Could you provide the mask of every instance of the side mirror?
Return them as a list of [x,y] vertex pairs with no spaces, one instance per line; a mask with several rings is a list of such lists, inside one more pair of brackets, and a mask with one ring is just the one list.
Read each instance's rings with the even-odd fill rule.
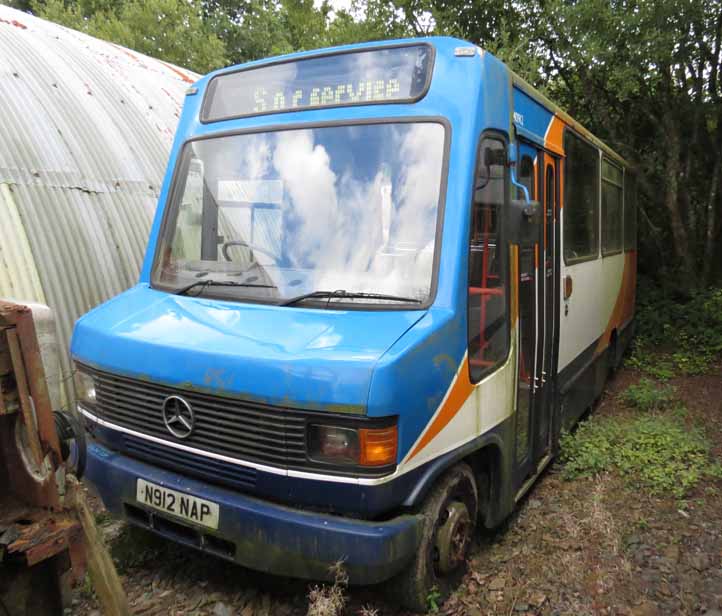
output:
[[539,228],[542,212],[541,206],[538,201],[512,200],[510,204],[509,217],[508,215],[509,229],[508,227],[510,241],[515,244],[528,244],[533,243],[538,240]]
[[488,147],[484,149],[484,154],[483,158],[484,162],[484,166],[488,168],[492,166],[505,166],[507,161],[506,153],[503,148],[492,148]]

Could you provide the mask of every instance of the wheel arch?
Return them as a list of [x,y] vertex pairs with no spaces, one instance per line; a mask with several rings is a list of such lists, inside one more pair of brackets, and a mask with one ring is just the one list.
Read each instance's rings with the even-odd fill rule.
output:
[[471,466],[477,478],[484,476],[488,476],[488,486],[478,484],[480,491],[483,523],[486,528],[493,528],[506,517],[513,507],[513,500],[511,494],[511,458],[505,435],[495,432],[491,432],[483,435],[436,459],[427,468],[403,503],[404,507],[413,508],[420,506],[435,483],[442,474],[458,462],[465,462]]

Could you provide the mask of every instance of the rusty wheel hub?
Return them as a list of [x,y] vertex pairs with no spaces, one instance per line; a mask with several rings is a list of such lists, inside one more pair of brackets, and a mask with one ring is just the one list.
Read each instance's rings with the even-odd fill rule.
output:
[[441,574],[447,574],[453,571],[463,562],[470,537],[471,522],[469,512],[465,504],[459,501],[455,501],[448,504],[446,511],[447,517],[444,523],[439,527],[436,537],[436,546],[438,553],[438,567]]

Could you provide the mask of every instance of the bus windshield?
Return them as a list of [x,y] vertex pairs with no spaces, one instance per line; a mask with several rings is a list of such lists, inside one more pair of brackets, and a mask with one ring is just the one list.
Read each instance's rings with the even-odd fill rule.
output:
[[[442,124],[429,121],[384,123],[283,130],[200,139],[185,144],[162,229],[152,277],[153,286],[177,292],[193,284],[192,294],[206,294],[230,299],[277,303],[312,292],[342,290],[346,296],[356,293],[386,294],[425,302],[431,293],[446,132]],[[369,298],[343,297],[339,293],[332,301],[369,303]],[[390,298],[376,298],[371,301],[392,307]]]

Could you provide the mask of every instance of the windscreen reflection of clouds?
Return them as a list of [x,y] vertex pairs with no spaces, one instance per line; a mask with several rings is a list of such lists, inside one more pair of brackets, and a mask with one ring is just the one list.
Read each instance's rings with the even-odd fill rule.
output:
[[[254,223],[250,221],[248,208],[222,207],[222,226],[230,227],[230,237],[248,238],[253,223],[253,243],[274,252],[283,252],[284,266],[277,267],[269,257],[257,256],[267,273],[285,296],[283,268],[304,272],[304,286],[293,293],[319,289],[373,292],[401,295],[423,300],[430,292],[443,154],[444,129],[440,124],[420,123],[297,130],[243,136],[241,141],[228,140],[223,147],[204,151],[208,169],[215,168],[219,180],[210,184],[215,187],[222,186],[220,169],[229,170],[229,152],[236,153],[233,178],[248,185],[261,181],[282,183],[283,202],[274,207],[254,210]],[[382,129],[383,135],[374,134],[373,146],[364,151],[364,141],[370,130]],[[349,149],[352,155],[338,153],[340,147]]]

